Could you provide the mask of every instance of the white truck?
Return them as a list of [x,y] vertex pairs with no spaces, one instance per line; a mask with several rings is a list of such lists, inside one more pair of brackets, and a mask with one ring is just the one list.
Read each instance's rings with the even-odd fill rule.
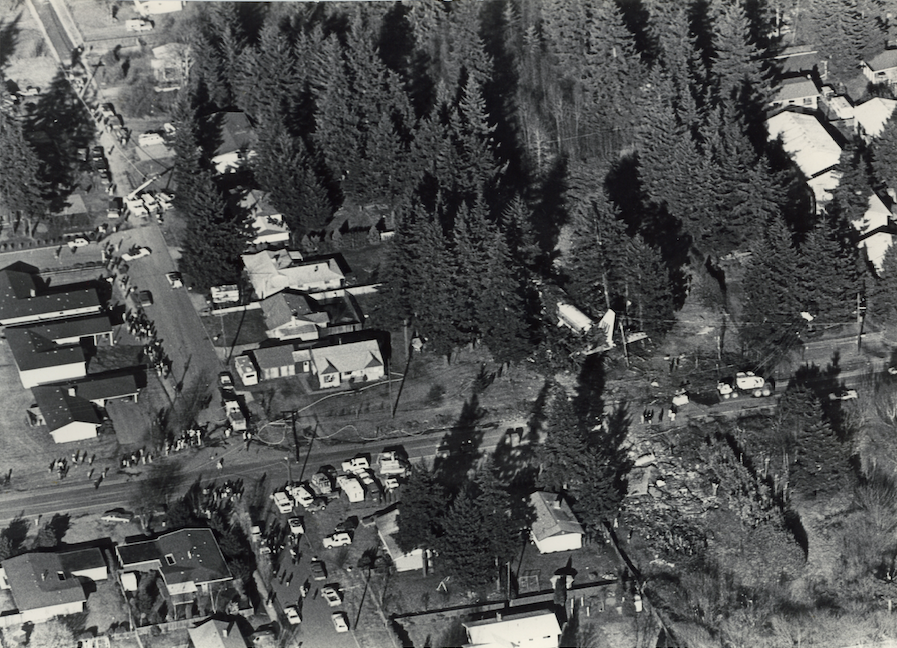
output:
[[733,383],[723,381],[718,383],[717,388],[718,392],[722,399],[737,398],[741,392],[750,394],[754,397],[770,396],[771,392],[771,388],[764,378],[756,375],[752,372],[738,372]]
[[347,461],[342,462],[341,467],[343,472],[356,474],[371,467],[369,461],[366,457],[359,455]]
[[232,430],[237,432],[241,432],[247,430],[247,422],[239,403],[236,399],[225,398],[224,405],[226,417],[231,426]]
[[379,454],[378,459],[378,465],[380,474],[384,476],[401,477],[406,477],[408,470],[408,461],[395,451],[387,451]]

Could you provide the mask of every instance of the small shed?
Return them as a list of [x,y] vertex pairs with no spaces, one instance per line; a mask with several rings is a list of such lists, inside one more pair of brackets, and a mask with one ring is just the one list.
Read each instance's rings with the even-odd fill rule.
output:
[[531,495],[530,500],[535,512],[536,518],[531,527],[531,536],[540,553],[549,553],[574,550],[582,548],[583,529],[565,499],[560,494],[538,491]]

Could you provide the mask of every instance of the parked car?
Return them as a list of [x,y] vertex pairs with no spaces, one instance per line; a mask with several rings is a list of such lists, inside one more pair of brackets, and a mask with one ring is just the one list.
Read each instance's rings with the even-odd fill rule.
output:
[[310,567],[313,579],[317,581],[326,580],[327,576],[326,566],[323,561],[317,560],[313,560]]
[[352,538],[350,534],[345,532],[338,532],[323,538],[322,543],[325,548],[333,548],[350,545],[352,544]]
[[289,606],[284,609],[288,620],[291,625],[297,625],[301,623],[301,617],[298,610],[295,606]]
[[300,535],[304,533],[304,528],[303,523],[301,518],[297,517],[290,517],[288,520],[289,527],[291,532],[295,535]]
[[183,284],[182,279],[180,273],[176,272],[170,272],[165,275],[172,289],[182,288]]
[[135,518],[133,513],[122,508],[115,508],[105,512],[101,518],[102,521],[111,522],[121,522],[125,523],[130,522]]
[[851,400],[857,399],[858,396],[856,390],[852,389],[846,389],[839,392],[829,394],[829,400],[833,401],[838,400],[842,401]]
[[227,390],[234,390],[234,382],[233,377],[231,373],[227,371],[223,371],[219,373],[219,385],[222,389]]
[[76,237],[67,242],[68,247],[73,249],[76,248],[85,247],[89,245],[89,241],[83,237]]
[[331,617],[334,627],[337,633],[344,633],[349,631],[348,620],[344,612],[340,611],[332,613]]
[[332,585],[329,585],[322,588],[321,592],[324,599],[330,607],[338,607],[342,602],[342,594],[336,586]]
[[137,303],[142,307],[152,306],[154,302],[152,294],[149,290],[143,290],[138,292],[138,296]]
[[134,245],[128,252],[123,254],[122,257],[123,260],[128,262],[147,256],[151,255],[151,250],[144,246],[140,246]]
[[105,152],[103,146],[97,145],[91,148],[91,159],[95,162],[105,159]]

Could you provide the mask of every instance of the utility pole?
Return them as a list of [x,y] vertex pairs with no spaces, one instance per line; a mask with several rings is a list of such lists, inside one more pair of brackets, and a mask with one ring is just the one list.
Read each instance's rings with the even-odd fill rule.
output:
[[857,304],[856,308],[857,318],[857,353],[861,353],[862,343],[862,336],[864,320],[864,314],[865,308],[862,304],[862,297],[860,293],[857,293]]

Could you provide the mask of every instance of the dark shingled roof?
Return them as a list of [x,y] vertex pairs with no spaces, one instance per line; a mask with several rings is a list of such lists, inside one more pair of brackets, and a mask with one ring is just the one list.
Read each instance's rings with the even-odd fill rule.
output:
[[73,387],[77,396],[89,401],[98,401],[131,396],[139,392],[135,376],[129,373],[108,375],[101,374],[91,375],[76,381],[70,381],[53,384],[56,386],[67,389]]
[[72,576],[70,572],[66,572],[60,555],[53,553],[31,553],[4,560],[2,565],[9,583],[13,599],[19,611],[25,611],[87,600],[84,591],[77,577]]
[[59,555],[63,568],[66,573],[72,573],[92,569],[102,568],[107,566],[101,549],[94,547],[64,553]]
[[259,348],[252,351],[254,357],[257,365],[262,370],[270,369],[294,365],[295,361],[293,358],[293,344]]
[[880,71],[892,68],[897,67],[897,50],[885,50],[866,62],[869,67],[874,71]]
[[66,388],[52,385],[44,385],[33,387],[32,392],[43,417],[51,432],[74,422],[81,422],[100,425],[101,421],[93,405],[89,400],[77,395],[70,395]]
[[[197,585],[232,578],[223,556],[211,530],[199,528],[188,528],[164,534],[153,540],[116,546],[123,567],[159,559],[160,569],[167,585],[192,581]],[[170,565],[166,559],[167,554],[173,556],[174,564]]]
[[37,269],[24,263],[16,263],[0,270],[0,321],[33,315],[90,307],[100,308],[100,301],[95,289],[80,289],[64,292],[41,294],[42,290]]
[[109,333],[113,330],[108,314],[97,314],[87,316],[27,325],[27,328],[52,341],[77,337],[85,337],[100,334]]
[[19,371],[25,371],[29,370],[73,364],[86,361],[82,348],[78,345],[59,346],[46,338],[29,329],[21,328],[7,328],[6,334],[9,345]]

